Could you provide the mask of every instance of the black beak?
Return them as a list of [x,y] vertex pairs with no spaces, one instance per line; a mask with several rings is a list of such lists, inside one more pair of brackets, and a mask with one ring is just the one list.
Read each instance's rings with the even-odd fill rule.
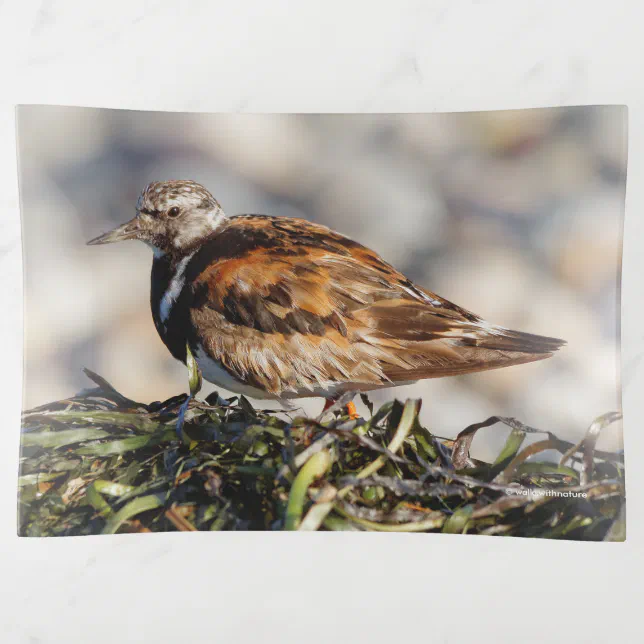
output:
[[108,232],[101,235],[87,242],[87,245],[99,245],[134,239],[138,239],[140,232],[139,221],[137,217],[134,217],[133,219]]

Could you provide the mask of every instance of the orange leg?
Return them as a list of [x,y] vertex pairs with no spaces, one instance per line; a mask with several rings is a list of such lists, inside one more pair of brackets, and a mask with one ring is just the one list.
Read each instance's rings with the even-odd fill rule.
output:
[[346,405],[346,409],[351,420],[355,420],[359,418],[360,417],[358,413],[354,402],[352,401]]
[[[345,407],[345,409],[348,414],[350,419],[353,420],[360,418],[358,413],[354,402],[349,402]],[[323,412],[325,411],[334,404],[335,400],[331,398],[326,398],[324,407]]]

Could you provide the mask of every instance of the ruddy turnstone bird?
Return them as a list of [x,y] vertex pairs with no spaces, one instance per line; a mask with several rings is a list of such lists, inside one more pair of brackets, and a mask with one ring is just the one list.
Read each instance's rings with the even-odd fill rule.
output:
[[151,278],[151,309],[156,330],[173,356],[184,363],[193,355],[205,379],[228,390],[255,398],[283,400],[320,395],[330,402],[342,395],[407,384],[423,379],[464,374],[548,359],[565,341],[507,329],[487,322],[477,315],[412,282],[372,250],[324,226],[300,219],[260,215],[228,216],[207,189],[193,181],[173,180],[148,184],[139,198],[135,218],[87,243],[94,245],[137,239],[151,247],[154,254]]

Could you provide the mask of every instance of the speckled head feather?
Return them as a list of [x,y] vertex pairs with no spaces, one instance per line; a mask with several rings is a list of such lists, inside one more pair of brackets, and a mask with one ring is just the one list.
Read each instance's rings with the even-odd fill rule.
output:
[[139,239],[152,247],[156,255],[166,254],[181,256],[191,252],[197,244],[220,227],[226,217],[220,205],[208,190],[196,182],[187,180],[155,181],[147,185],[142,192],[137,203],[137,218],[140,231]]
[[166,211],[173,206],[182,206],[188,208],[201,209],[206,211],[221,210],[221,206],[208,190],[201,185],[191,180],[172,180],[168,181],[153,181],[144,188],[137,202],[137,211],[153,215],[157,215]]

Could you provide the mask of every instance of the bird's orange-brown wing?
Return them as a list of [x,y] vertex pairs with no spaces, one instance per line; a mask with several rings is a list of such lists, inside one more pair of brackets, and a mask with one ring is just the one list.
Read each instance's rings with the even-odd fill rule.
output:
[[201,334],[200,342],[208,354],[238,379],[276,395],[323,390],[333,386],[363,390],[425,378],[469,372],[542,359],[562,345],[561,341],[515,332],[488,325],[476,315],[416,285],[371,250],[327,228],[303,220],[256,216],[238,216],[201,249],[196,260],[197,274],[193,282],[192,318]]

